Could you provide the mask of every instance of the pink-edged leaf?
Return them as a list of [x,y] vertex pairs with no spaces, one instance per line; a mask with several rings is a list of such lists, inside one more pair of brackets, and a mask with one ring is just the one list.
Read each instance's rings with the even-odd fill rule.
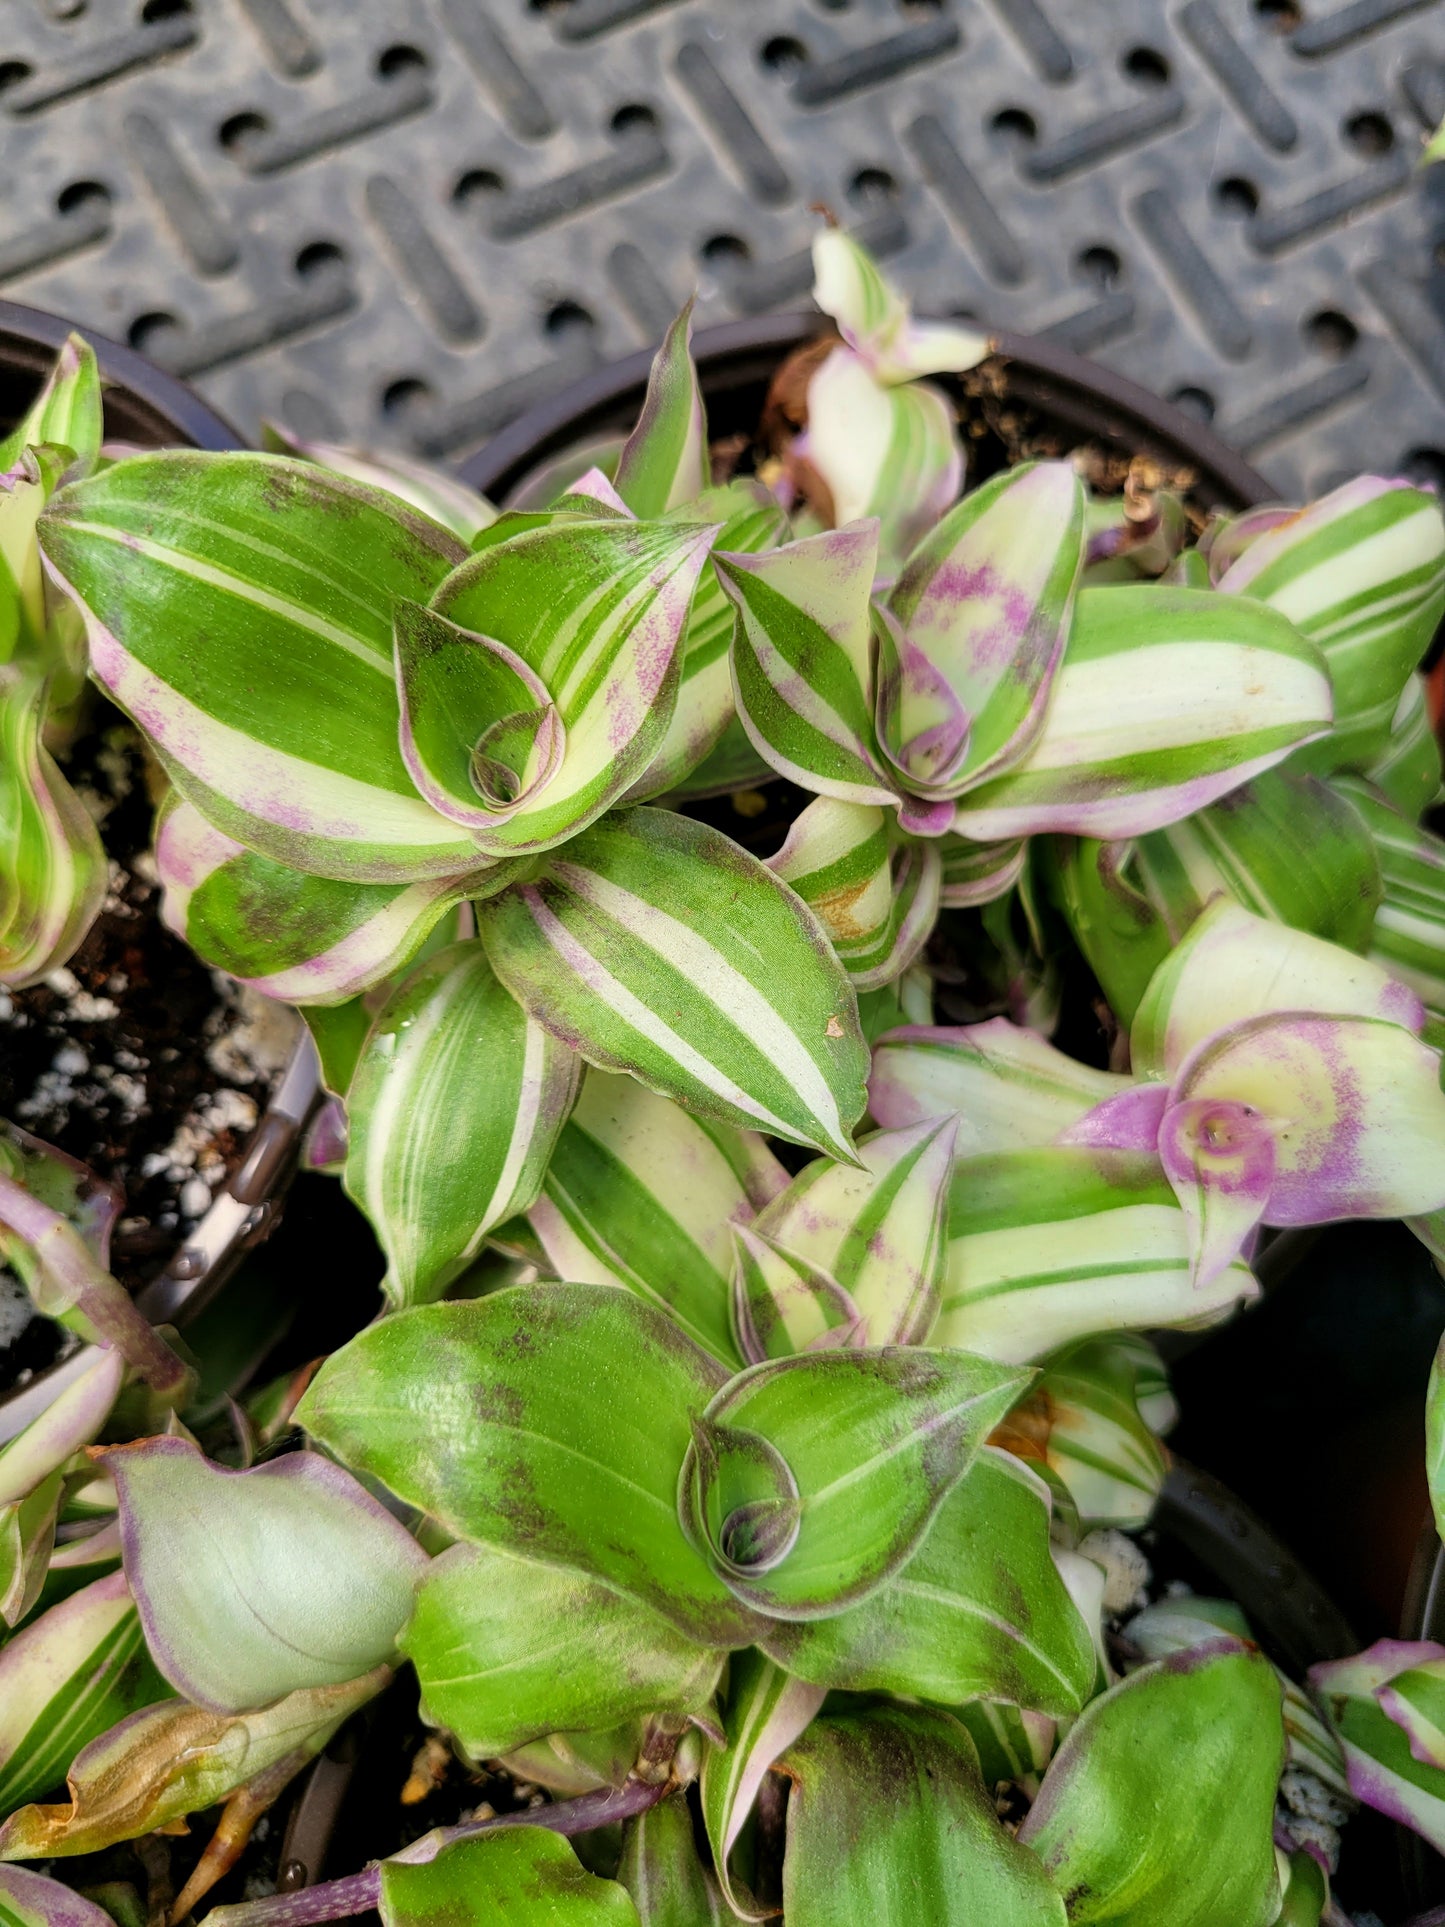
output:
[[26,1868],[0,1864],[0,1920],[8,1927],[112,1927],[112,1917],[99,1906],[70,1887]]
[[0,1510],[25,1498],[49,1475],[63,1467],[70,1458],[98,1435],[120,1390],[126,1363],[118,1351],[102,1349],[95,1351],[94,1361],[78,1379],[65,1386],[37,1418],[0,1451]]
[[886,805],[896,801],[895,790],[882,768],[873,738],[873,617],[871,595],[878,554],[878,523],[869,519],[759,554],[720,552],[713,557],[719,581],[737,609],[732,662],[737,713],[754,746],[773,768],[813,792],[861,804]]
[[428,1559],[404,1528],[344,1469],[314,1452],[294,1453],[236,1473],[211,1463],[184,1439],[159,1437],[110,1450],[102,1461],[115,1480],[120,1513],[124,1566],[152,1655],[165,1677],[194,1704],[225,1714],[260,1709],[294,1691],[343,1685],[388,1660],[411,1609],[414,1584]]
[[616,494],[631,512],[641,517],[657,517],[694,499],[708,486],[710,475],[706,410],[690,350],[694,301],[690,300],[672,324],[652,363],[644,406],[636,427],[622,449],[616,472]]
[[1249,1107],[1269,1121],[1277,1160],[1264,1221],[1282,1225],[1320,1223],[1348,1217],[1403,1217],[1430,1212],[1445,1204],[1445,1095],[1440,1089],[1440,1056],[1398,1025],[1372,1018],[1287,1014],[1261,1017],[1236,1026],[1200,1048],[1176,1079],[1176,1096]]
[[1277,1154],[1271,1122],[1247,1104],[1224,1100],[1190,1099],[1169,1106],[1157,1137],[1160,1159],[1191,1230],[1193,1279],[1197,1287],[1207,1286],[1239,1256],[1248,1238],[1266,1212],[1276,1172]]
[[929,797],[953,796],[1021,758],[1040,729],[1069,630],[1084,548],[1084,491],[1070,463],[1043,461],[1006,471],[966,496],[915,551],[889,597],[888,610],[900,630],[886,677],[880,674],[879,737],[908,788]]
[[411,602],[397,606],[394,626],[402,756],[421,794],[442,814],[466,828],[489,828],[524,808],[555,775],[565,752],[566,733],[556,706],[541,679],[516,653]]

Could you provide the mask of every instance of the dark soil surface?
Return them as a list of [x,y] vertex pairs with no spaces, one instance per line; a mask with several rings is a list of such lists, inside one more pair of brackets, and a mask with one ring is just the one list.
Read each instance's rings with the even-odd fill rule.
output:
[[[99,824],[110,861],[110,885],[101,914],[69,965],[24,991],[0,991],[0,1113],[122,1188],[126,1204],[113,1241],[112,1266],[120,1280],[134,1289],[161,1270],[186,1228],[205,1212],[214,1190],[235,1167],[286,1056],[294,1020],[280,1007],[243,992],[194,956],[160,921],[160,893],[150,852],[156,779],[133,728],[97,698],[96,713],[61,766]],[[50,1363],[67,1341],[62,1329],[27,1317],[15,1282],[0,1270],[0,1392]]]

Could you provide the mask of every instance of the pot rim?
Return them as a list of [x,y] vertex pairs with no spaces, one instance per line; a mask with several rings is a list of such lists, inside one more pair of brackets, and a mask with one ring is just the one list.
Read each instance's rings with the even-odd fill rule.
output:
[[[1279,500],[1277,489],[1211,429],[1122,375],[1043,337],[1001,330],[991,336],[995,357],[1010,369],[1011,384],[1020,397],[1105,441],[1165,453],[1196,469],[1204,495],[1228,507],[1245,508]],[[599,427],[644,390],[655,348],[647,348],[599,366],[524,412],[457,469],[462,481],[502,503],[528,470]],[[777,359],[830,325],[821,313],[793,312],[744,318],[703,328],[693,339],[693,355],[704,382],[730,362]]]
[[[267,1238],[278,1220],[280,1199],[292,1173],[303,1130],[321,1096],[320,1064],[305,1022],[239,1164],[202,1217],[183,1238],[164,1271],[137,1294],[137,1305],[153,1323],[181,1322],[199,1312],[250,1248]],[[236,452],[246,447],[233,428],[182,380],[163,371],[138,352],[46,312],[0,300],[0,372],[41,378],[70,331],[78,332],[94,347],[106,394],[106,409],[120,413],[131,431],[154,437],[154,447],[188,446],[211,452]],[[98,1349],[87,1344],[0,1400],[0,1446],[6,1443],[47,1408],[92,1362]]]

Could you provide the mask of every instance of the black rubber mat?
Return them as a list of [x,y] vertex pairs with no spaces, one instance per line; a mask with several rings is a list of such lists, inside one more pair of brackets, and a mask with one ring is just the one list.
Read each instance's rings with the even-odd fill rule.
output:
[[1053,334],[1210,418],[1286,490],[1317,489],[1362,466],[1445,480],[1445,169],[1417,169],[1422,133],[1445,112],[1445,0],[628,0],[0,0],[0,289],[131,341],[196,382],[248,434],[268,415],[298,430],[458,455],[582,367],[650,341],[694,285],[704,320],[804,302],[816,202],[859,230],[930,309]]

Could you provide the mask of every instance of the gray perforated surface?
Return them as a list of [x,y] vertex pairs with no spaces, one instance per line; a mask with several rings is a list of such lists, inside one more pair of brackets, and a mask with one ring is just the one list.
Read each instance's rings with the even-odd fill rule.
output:
[[704,320],[799,303],[809,284],[810,203],[824,202],[886,254],[925,307],[1052,334],[1208,416],[1286,490],[1317,488],[1360,466],[1445,478],[1445,169],[1417,171],[1421,132],[1445,111],[1445,0],[662,0],[0,0],[0,290],[139,344],[197,385],[248,434],[265,414],[300,430],[458,455],[584,366],[651,341],[694,283]]

